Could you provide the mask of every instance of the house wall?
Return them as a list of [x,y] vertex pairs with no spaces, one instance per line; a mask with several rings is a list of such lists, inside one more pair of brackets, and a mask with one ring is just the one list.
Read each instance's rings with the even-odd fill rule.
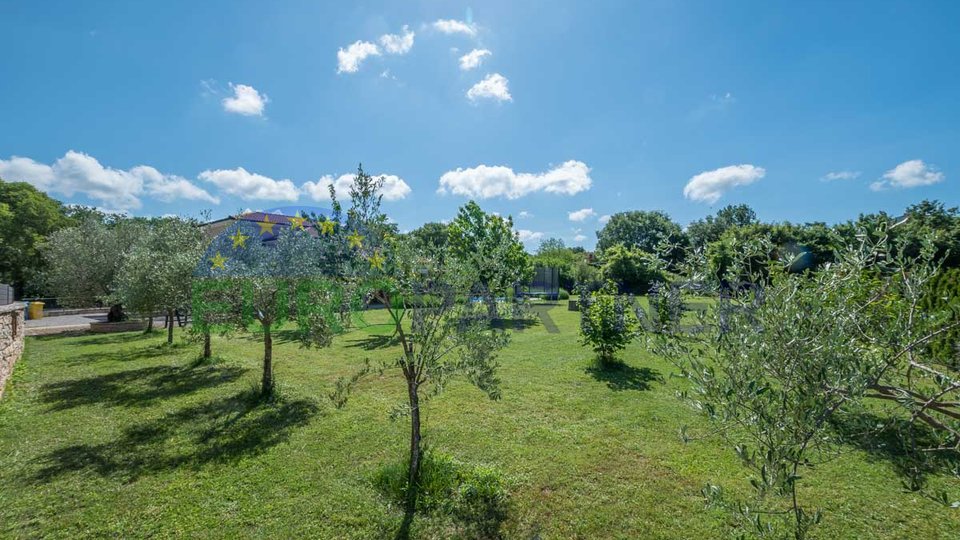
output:
[[2,397],[6,382],[13,370],[14,365],[21,357],[24,347],[24,311],[21,302],[7,305],[0,306],[0,397]]

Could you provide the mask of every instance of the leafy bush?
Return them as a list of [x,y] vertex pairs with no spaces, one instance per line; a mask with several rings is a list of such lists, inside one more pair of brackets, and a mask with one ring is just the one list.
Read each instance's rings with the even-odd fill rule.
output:
[[[509,509],[509,496],[506,479],[498,469],[490,466],[464,464],[449,455],[427,448],[421,458],[417,502],[417,511],[438,513],[448,515],[455,519],[465,535],[482,538],[496,537],[501,523],[506,519]],[[408,464],[405,460],[384,465],[378,470],[373,479],[374,486],[387,498],[401,506],[405,503],[408,489]]]
[[569,299],[569,293],[566,289],[562,288],[559,289],[558,298],[560,300],[565,300]]
[[643,294],[647,292],[654,283],[664,280],[660,263],[655,256],[640,250],[619,245],[615,245],[604,252],[603,257],[604,263],[601,269],[602,279],[616,282],[624,292]]
[[573,274],[576,289],[597,290],[603,285],[600,279],[600,272],[598,268],[592,265],[586,260],[580,260],[573,268]]
[[597,355],[598,360],[602,363],[614,362],[616,353],[626,347],[633,337],[636,324],[630,312],[627,298],[619,294],[616,285],[609,280],[599,291],[592,293],[582,291],[580,296],[581,330],[581,344],[591,347]]

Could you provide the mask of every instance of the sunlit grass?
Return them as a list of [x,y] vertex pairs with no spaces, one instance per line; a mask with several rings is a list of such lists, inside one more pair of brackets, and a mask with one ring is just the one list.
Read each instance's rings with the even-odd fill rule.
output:
[[[197,365],[200,344],[163,345],[162,333],[32,338],[0,405],[0,537],[162,537],[377,538],[390,536],[402,520],[402,511],[376,490],[371,479],[381,465],[402,459],[408,443],[407,424],[387,417],[391,407],[404,402],[403,378],[392,372],[363,379],[343,409],[332,408],[326,397],[337,377],[352,375],[365,359],[388,360],[399,352],[391,343],[383,312],[368,313],[366,325],[336,339],[331,349],[307,350],[280,334],[274,355],[281,401],[263,404],[250,391],[258,380],[261,344],[248,334],[214,338],[215,362]],[[598,370],[588,351],[577,343],[577,315],[562,302],[547,312],[560,332],[548,333],[544,324],[518,332],[501,356],[502,400],[494,402],[466,383],[457,382],[425,406],[424,431],[426,443],[467,463],[496,466],[510,481],[513,507],[502,532],[508,538],[714,538],[727,536],[723,515],[705,510],[699,490],[709,481],[736,491],[745,485],[744,474],[731,449],[712,436],[684,444],[678,432],[687,424],[691,435],[709,435],[710,427],[673,395],[682,385],[672,366],[632,345],[621,355],[627,365],[615,370]],[[826,514],[816,538],[960,538],[960,513],[903,489],[896,466],[881,453],[850,448],[806,474],[800,494],[807,506],[822,506]],[[419,518],[414,525],[415,537],[440,538],[454,534],[448,521],[436,516]],[[960,481],[943,470],[931,478],[932,485],[960,495]]]

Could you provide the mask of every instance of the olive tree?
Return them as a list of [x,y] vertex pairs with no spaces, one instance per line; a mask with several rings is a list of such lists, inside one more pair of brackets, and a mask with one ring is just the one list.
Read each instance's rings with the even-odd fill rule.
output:
[[148,319],[148,331],[152,329],[154,312],[164,311],[170,321],[167,334],[167,343],[173,343],[173,320],[175,311],[189,307],[191,301],[192,275],[203,252],[204,244],[202,234],[195,221],[176,218],[164,218],[153,223],[136,242],[121,264],[113,286],[114,296],[128,309],[139,313]]
[[[859,243],[839,250],[832,261],[815,272],[789,273],[790,262],[770,262],[766,272],[751,272],[748,267],[771,247],[762,241],[745,245],[734,254],[725,281],[717,278],[702,258],[691,257],[684,278],[661,290],[660,301],[673,305],[664,311],[679,319],[686,295],[712,294],[718,299],[686,324],[657,325],[658,331],[645,334],[648,345],[675,363],[691,386],[683,396],[715,423],[752,475],[750,480],[756,497],[752,504],[729,500],[720,486],[708,486],[704,491],[712,503],[728,508],[740,519],[742,531],[753,536],[805,538],[823,514],[808,508],[799,486],[808,467],[843,439],[836,427],[841,415],[875,399],[890,406],[879,409],[904,428],[904,440],[913,457],[932,452],[955,452],[960,444],[960,376],[929,357],[927,343],[956,325],[920,308],[926,284],[937,271],[930,242],[913,260],[891,255],[896,249],[882,230],[872,235],[861,235]],[[930,429],[936,434],[928,448],[921,448],[917,431]],[[638,309],[640,318],[652,316]]]
[[[330,256],[344,240],[336,231],[323,243],[304,230],[290,227],[281,230],[273,245],[268,246],[259,241],[257,227],[249,222],[238,222],[223,235],[214,240],[197,269],[193,295],[193,317],[197,331],[205,334],[215,329],[248,331],[262,337],[263,349],[261,393],[264,398],[272,396],[275,388],[273,346],[273,336],[286,322],[295,321],[297,338],[303,346],[325,347],[330,345],[333,336],[343,328],[338,315],[344,311],[343,304],[348,301],[336,276],[339,259]],[[232,246],[240,238],[245,238],[242,246]]]
[[[414,238],[377,234],[377,227],[368,227],[358,219],[357,230],[367,232],[360,257],[367,265],[358,264],[343,276],[369,298],[376,300],[387,311],[398,353],[394,360],[380,366],[383,371],[396,370],[403,378],[406,388],[406,401],[394,410],[394,416],[405,416],[410,418],[409,456],[406,494],[408,527],[416,507],[421,459],[423,454],[421,410],[426,400],[442,391],[448,380],[457,375],[463,376],[493,400],[500,397],[496,355],[508,342],[508,330],[494,323],[494,315],[481,303],[470,298],[490,286],[486,278],[512,275],[517,269],[504,267],[513,261],[494,246],[489,246],[470,257],[447,257],[438,249],[425,246]],[[379,207],[379,184],[371,179],[358,177],[352,199],[354,208],[368,208],[364,218],[375,224],[384,222]],[[340,379],[333,397],[338,406],[343,406],[350,391],[370,369],[366,366],[351,379]],[[498,244],[510,247],[512,235],[508,228],[498,232]],[[514,316],[523,317],[524,313],[518,310]],[[474,214],[485,223],[487,218]]]
[[105,219],[90,216],[77,226],[58,230],[51,234],[41,248],[46,265],[43,275],[46,290],[57,297],[59,303],[66,307],[90,307],[106,301],[111,297],[112,287],[126,256],[145,233],[147,226],[145,222],[115,216]]

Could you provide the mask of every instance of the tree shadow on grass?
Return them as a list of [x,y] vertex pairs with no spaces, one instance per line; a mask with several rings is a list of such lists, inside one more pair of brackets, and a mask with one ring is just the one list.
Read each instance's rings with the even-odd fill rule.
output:
[[158,338],[163,334],[156,330],[154,332],[148,333],[141,331],[106,334],[87,334],[87,338],[82,340],[80,344],[85,345],[102,345],[131,343],[154,338]]
[[585,371],[595,379],[606,383],[609,388],[616,391],[632,390],[645,391],[651,389],[651,382],[663,382],[663,377],[659,371],[647,367],[637,368],[622,362],[611,362],[602,364],[598,363],[589,367]]
[[396,336],[391,334],[376,334],[374,335],[368,335],[357,339],[349,340],[349,347],[361,348],[365,350],[373,350],[391,347],[398,344],[399,342]]
[[502,318],[492,319],[490,322],[490,328],[498,330],[507,330],[520,331],[540,325],[541,321],[537,318],[532,317],[530,318]]
[[104,404],[112,406],[137,407],[149,406],[157,400],[188,394],[198,390],[233,381],[239,378],[246,370],[238,367],[213,365],[199,368],[176,366],[154,366],[116,372],[95,376],[48,383],[40,388],[40,397],[43,402],[50,404],[50,410],[55,411],[93,404]]
[[107,443],[72,445],[55,450],[38,459],[39,470],[31,477],[32,482],[47,483],[65,474],[88,471],[100,476],[131,482],[145,475],[160,473],[184,467],[199,467],[212,463],[233,463],[243,458],[260,454],[274,446],[288,440],[294,429],[305,425],[321,410],[314,401],[303,399],[291,399],[269,402],[262,401],[253,389],[228,397],[184,408],[138,425],[128,427],[118,439]]
[[93,352],[72,356],[65,360],[66,364],[71,366],[103,361],[116,362],[124,362],[158,357],[172,354],[191,347],[194,344],[182,342],[171,344],[164,343],[138,348],[127,348]]
[[917,450],[911,450],[915,447],[911,442],[911,427],[906,419],[887,416],[881,416],[869,411],[860,410],[856,411],[846,411],[832,418],[831,425],[841,442],[866,452],[871,460],[879,460],[888,462],[900,477],[906,489],[919,489],[927,475],[953,474],[960,469],[960,453],[953,451],[926,452],[919,449],[936,447],[944,442],[939,440],[935,431],[926,424],[919,422],[913,425],[913,437]]

